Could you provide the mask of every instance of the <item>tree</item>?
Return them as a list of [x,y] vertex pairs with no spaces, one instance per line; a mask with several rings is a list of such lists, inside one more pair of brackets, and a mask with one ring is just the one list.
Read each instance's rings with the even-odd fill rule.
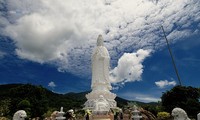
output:
[[183,109],[187,112],[189,116],[194,117],[200,112],[200,105],[199,101],[200,95],[200,90],[199,88],[195,88],[190,86],[189,87],[181,86],[175,86],[175,87],[165,93],[164,92],[161,98],[162,100],[162,106],[163,106],[165,111],[170,112],[171,112],[173,108],[178,107],[182,108]]
[[20,109],[22,109],[29,108],[31,106],[30,102],[27,100],[23,100],[16,106]]
[[[24,85],[14,88],[11,89],[9,94],[11,94],[13,96],[11,104],[12,104],[12,113],[10,114],[14,114],[17,110],[22,109],[26,107],[29,107],[31,111],[31,117],[42,117],[43,114],[47,112],[48,104],[47,98],[46,95],[45,89],[40,86],[35,86],[27,84],[28,85]],[[29,111],[30,110],[26,111],[29,112]]]
[[29,101],[27,100],[23,100],[20,102],[19,103],[17,106],[17,108],[21,110],[25,110],[29,118],[31,115],[31,105]]

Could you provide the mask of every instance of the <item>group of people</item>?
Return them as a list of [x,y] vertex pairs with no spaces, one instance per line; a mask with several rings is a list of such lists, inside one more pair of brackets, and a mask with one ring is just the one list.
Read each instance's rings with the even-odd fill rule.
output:
[[[74,109],[71,109],[69,110],[65,113],[63,117],[65,117],[66,120],[74,120],[79,119],[78,114],[76,117],[76,115],[73,110]],[[106,114],[112,114],[114,116],[114,120],[123,120],[123,115],[122,111],[111,111],[108,113]],[[91,120],[92,118],[92,112],[89,110],[85,110],[84,113],[84,120]],[[48,119],[45,120],[55,120],[56,116],[58,115],[55,113],[59,111],[54,111],[56,112],[52,113],[51,117]]]
[[[71,109],[72,110],[68,110],[64,116],[65,118],[66,116],[66,120],[76,120],[76,116],[73,110]],[[85,116],[84,114],[85,120],[90,120],[91,111],[89,110],[85,110]]]
[[121,112],[116,112],[114,115],[114,120],[123,120],[123,113]]
[[[106,114],[111,115],[115,116],[114,117],[114,120],[123,120],[123,113],[120,109],[120,111],[112,111],[112,110]],[[87,110],[85,112],[84,118],[85,116],[85,120],[91,120],[91,114],[92,116],[91,111]]]

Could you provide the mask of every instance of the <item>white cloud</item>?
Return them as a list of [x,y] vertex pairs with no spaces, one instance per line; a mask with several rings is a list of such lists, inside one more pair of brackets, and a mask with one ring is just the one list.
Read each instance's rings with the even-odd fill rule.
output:
[[53,88],[56,87],[56,84],[52,81],[48,83],[48,86]]
[[175,86],[176,84],[176,82],[174,81],[169,82],[168,80],[161,80],[154,83],[160,88],[164,88],[168,86]]
[[158,97],[153,96],[145,94],[130,92],[124,92],[126,93],[122,93],[120,94],[119,92],[119,96],[124,98],[130,100],[138,101],[147,103],[152,102],[157,102],[162,100]]
[[20,0],[5,0],[4,2],[8,11],[6,14],[7,16],[0,15],[0,19],[5,27],[6,34],[12,38],[16,44],[16,52],[19,57],[41,63],[47,63],[54,64],[61,71],[65,71],[84,77],[91,74],[90,67],[90,58],[91,52],[95,44],[98,34],[102,34],[106,41],[106,45],[111,55],[112,61],[111,59],[112,64],[116,64],[120,56],[125,52],[131,52],[140,49],[150,49],[153,51],[165,45],[165,40],[161,36],[160,26],[163,25],[170,39],[178,40],[193,35],[196,28],[198,27],[187,27],[193,23],[200,23],[198,17],[200,13],[199,9],[200,7],[200,0],[159,0],[110,0],[110,5],[106,5],[104,0],[56,0],[30,0],[26,1]]
[[128,82],[139,81],[141,80],[141,76],[143,72],[143,67],[142,63],[146,57],[148,57],[150,53],[150,51],[145,50],[141,49],[134,53],[124,53],[122,57],[119,59],[117,67],[116,67],[112,70],[111,70],[110,74],[111,82],[114,83],[123,83]]
[[159,98],[148,96],[144,96],[142,97],[136,97],[136,100],[148,103],[151,102],[157,102],[162,100]]

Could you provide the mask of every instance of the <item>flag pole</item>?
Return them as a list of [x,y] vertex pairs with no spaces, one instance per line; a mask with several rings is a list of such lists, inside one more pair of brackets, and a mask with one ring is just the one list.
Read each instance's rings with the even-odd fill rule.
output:
[[176,74],[177,77],[179,82],[179,85],[182,86],[181,80],[179,75],[178,70],[176,66],[175,61],[173,57],[171,49],[169,45],[169,43],[164,30],[163,26],[161,26],[165,39],[167,44],[168,50],[170,54],[172,61]]

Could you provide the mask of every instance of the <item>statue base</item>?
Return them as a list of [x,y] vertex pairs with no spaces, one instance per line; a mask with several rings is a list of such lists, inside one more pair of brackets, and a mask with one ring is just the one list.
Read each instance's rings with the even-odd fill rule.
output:
[[[115,94],[110,92],[111,91],[93,91],[91,92],[90,93],[86,95],[87,100],[84,105],[85,105],[85,109],[90,109],[88,110],[94,111],[96,106],[98,102],[98,101],[102,101],[98,99],[100,99],[100,96],[103,96],[104,101],[100,103],[104,103],[109,105],[107,106],[109,109],[105,111],[109,112],[110,108],[116,108],[117,106],[117,104],[115,100],[114,100],[116,96]],[[102,108],[98,108],[97,112],[98,111],[102,111],[100,110]],[[105,109],[101,110],[104,111]]]

